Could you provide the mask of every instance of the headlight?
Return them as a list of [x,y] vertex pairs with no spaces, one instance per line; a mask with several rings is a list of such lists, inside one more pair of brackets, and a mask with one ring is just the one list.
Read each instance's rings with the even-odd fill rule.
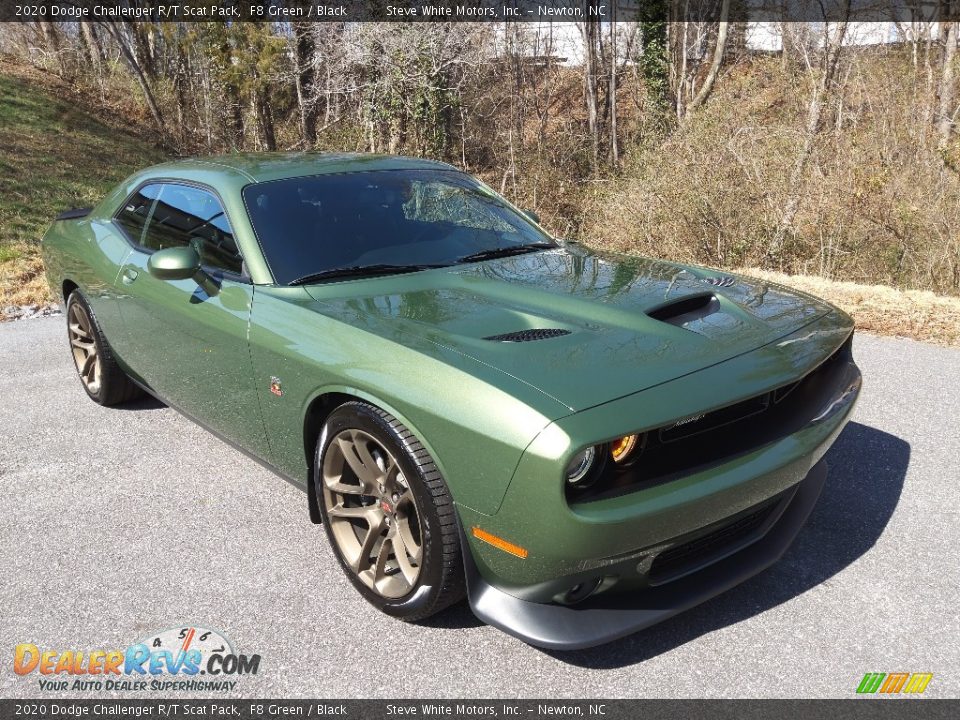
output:
[[568,484],[576,485],[585,479],[588,475],[594,464],[597,454],[596,448],[592,446],[581,451],[572,459],[567,468],[566,476]]

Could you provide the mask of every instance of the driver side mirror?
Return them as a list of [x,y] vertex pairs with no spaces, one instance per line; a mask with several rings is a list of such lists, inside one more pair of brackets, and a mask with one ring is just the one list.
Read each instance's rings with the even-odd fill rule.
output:
[[201,261],[196,249],[189,247],[173,247],[159,250],[153,253],[148,260],[147,267],[150,274],[161,280],[181,280],[193,277],[201,271]]
[[219,287],[212,277],[202,269],[200,256],[194,248],[190,246],[161,249],[153,253],[148,260],[147,265],[148,272],[154,277],[163,281],[194,279],[210,298],[219,292]]
[[540,216],[533,210],[526,209],[523,211],[525,215],[535,223],[539,225],[540,223]]

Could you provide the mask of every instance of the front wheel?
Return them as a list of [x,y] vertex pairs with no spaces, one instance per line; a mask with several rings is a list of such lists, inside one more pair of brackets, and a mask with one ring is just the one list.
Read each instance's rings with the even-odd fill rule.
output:
[[382,611],[407,621],[422,620],[461,600],[465,594],[464,574],[452,497],[432,458],[408,429],[389,414],[367,403],[350,402],[336,409],[328,418],[318,440],[314,479],[328,538],[346,574],[364,597]]

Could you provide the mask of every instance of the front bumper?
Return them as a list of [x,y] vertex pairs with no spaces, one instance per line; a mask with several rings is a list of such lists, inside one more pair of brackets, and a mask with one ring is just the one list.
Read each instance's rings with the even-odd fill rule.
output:
[[[536,646],[571,649],[599,644],[646,627],[728,589],[773,563],[788,547],[812,509],[824,480],[822,459],[849,419],[861,387],[861,377],[846,344],[850,328],[826,318],[777,344],[604,407],[578,413],[550,427],[527,449],[497,514],[488,516],[458,505],[464,540],[470,601],[478,617]],[[748,396],[806,375],[843,345],[843,360],[834,366],[829,392],[789,435],[680,478],[619,496],[578,505],[567,503],[555,486],[541,481],[557,463],[553,449],[568,437],[585,437],[590,432],[613,437],[626,418],[661,413],[690,414],[725,387]],[[529,555],[520,559],[469,536],[475,526],[529,549]],[[584,601],[571,594],[581,584],[595,591]]]
[[771,521],[763,528],[764,532],[740,549],[690,574],[662,585],[652,586],[636,594],[616,593],[596,595],[576,605],[530,602],[498,590],[483,579],[469,553],[465,553],[466,569],[470,605],[478,618],[534,646],[559,650],[574,650],[602,644],[641,630],[718,595],[770,566],[782,556],[806,521],[819,496],[827,474],[826,463],[821,460],[798,485],[790,489],[771,511]]

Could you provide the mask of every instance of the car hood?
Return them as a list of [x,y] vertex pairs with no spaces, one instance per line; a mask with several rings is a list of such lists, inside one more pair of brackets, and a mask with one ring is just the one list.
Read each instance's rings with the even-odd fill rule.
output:
[[574,244],[556,249],[485,262],[392,277],[311,286],[307,289],[324,314],[401,342],[411,334],[495,368],[534,387],[576,412],[653,386],[724,361],[774,341],[825,315],[831,308],[817,299],[770,283],[652,259],[595,253]]

